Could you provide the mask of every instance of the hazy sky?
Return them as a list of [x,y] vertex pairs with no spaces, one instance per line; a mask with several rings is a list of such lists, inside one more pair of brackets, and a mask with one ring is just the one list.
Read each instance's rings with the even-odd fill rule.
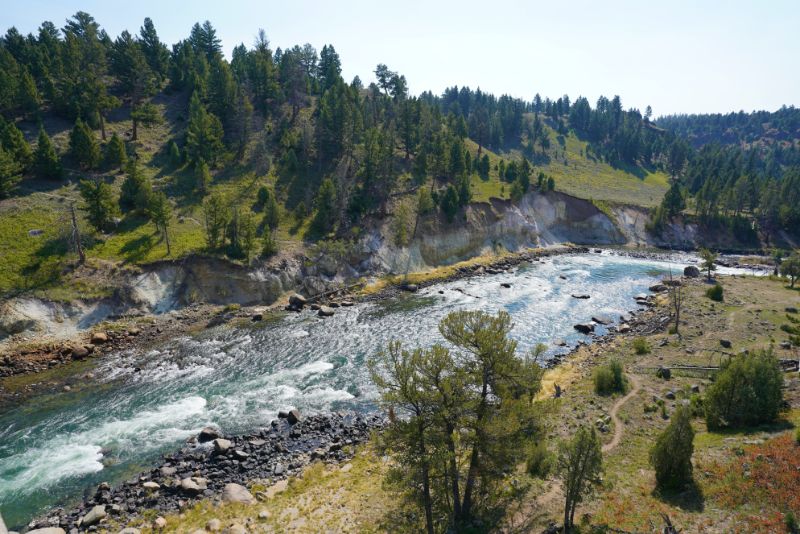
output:
[[800,106],[800,0],[720,1],[610,1],[530,2],[502,0],[444,2],[409,0],[397,2],[325,0],[301,1],[198,0],[182,2],[143,0],[117,2],[106,0],[0,0],[0,32],[13,25],[24,33],[33,32],[44,19],[63,27],[65,19],[80,9],[91,13],[113,38],[124,29],[137,32],[145,15],[152,18],[163,41],[171,44],[187,36],[194,21],[210,20],[217,30],[227,55],[240,42],[250,46],[259,27],[265,29],[274,49],[309,42],[319,50],[326,42],[334,45],[342,60],[344,77],[349,81],[356,73],[366,82],[372,81],[375,64],[383,63],[406,76],[413,94],[429,89],[440,94],[446,86],[465,85],[498,94],[505,93],[530,100],[536,92],[549,97],[585,95],[594,103],[599,95],[620,95],[625,108],[652,105],[655,115],[682,112],[721,112],[760,109],[775,110],[783,104]]

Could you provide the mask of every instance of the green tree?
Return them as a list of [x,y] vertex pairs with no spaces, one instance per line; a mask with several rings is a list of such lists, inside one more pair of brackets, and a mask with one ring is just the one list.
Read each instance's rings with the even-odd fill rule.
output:
[[38,115],[42,102],[33,77],[27,69],[25,69],[19,83],[19,94],[18,98],[22,112],[30,117]]
[[170,141],[168,151],[170,162],[173,167],[179,167],[182,162],[182,158],[180,150],[176,142],[174,141]]
[[127,155],[124,143],[115,131],[105,147],[105,163],[108,168],[118,168],[123,166],[127,160]]
[[167,249],[167,255],[171,255],[171,246],[169,236],[169,225],[172,215],[172,208],[168,198],[163,191],[159,191],[150,195],[150,203],[147,209],[148,216],[165,241]]
[[451,183],[446,189],[441,201],[440,206],[448,222],[453,222],[455,216],[458,212],[460,203],[459,199],[459,195],[455,187]]
[[55,147],[43,127],[40,127],[37,145],[34,155],[34,169],[37,175],[42,178],[53,179],[61,178],[63,174],[63,169]]
[[564,532],[570,532],[574,524],[574,516],[577,506],[601,482],[600,478],[602,473],[602,453],[600,441],[594,429],[581,426],[571,440],[560,443],[557,464],[557,469],[563,484],[565,499],[564,522]]
[[712,279],[712,271],[716,270],[715,262],[717,258],[717,254],[706,248],[702,248],[699,250],[699,254],[702,260],[701,269],[707,273],[707,278],[710,282]]
[[790,285],[793,289],[797,279],[800,278],[800,252],[796,252],[782,261],[780,265],[780,273],[784,276],[790,278]]
[[138,139],[138,130],[139,126],[150,127],[163,123],[163,118],[157,107],[152,102],[142,102],[131,111],[132,126],[132,140],[135,141]]
[[707,425],[711,429],[718,429],[724,427],[739,428],[772,422],[777,418],[783,399],[782,389],[783,383],[783,376],[776,358],[771,351],[760,351],[753,354],[743,354],[732,357],[723,364],[713,383],[707,390],[704,405]]
[[212,181],[212,177],[208,166],[204,160],[200,160],[196,165],[195,170],[195,189],[201,196],[205,196],[208,192],[208,190]]
[[334,228],[336,221],[336,190],[333,181],[329,179],[324,179],[316,196],[315,201],[316,214],[312,223],[313,227],[320,233],[325,234],[331,232]]
[[278,204],[274,194],[270,189],[266,188],[264,189],[268,192],[263,200],[263,204],[264,215],[263,220],[265,227],[272,231],[276,230],[278,228],[280,221],[280,212]]
[[225,233],[230,220],[230,210],[224,198],[220,194],[215,193],[205,200],[203,206],[207,245],[209,249],[216,250],[225,245]]
[[276,254],[279,249],[278,244],[273,232],[268,231],[264,233],[262,240],[262,255],[265,257],[270,257]]
[[207,111],[201,102],[196,91],[190,100],[189,119],[186,135],[186,153],[188,161],[192,164],[196,164],[202,159],[213,166],[223,151],[223,129],[220,120],[215,116]]
[[31,148],[25,139],[23,134],[13,122],[5,122],[0,116],[0,144],[16,163],[20,168],[21,172],[25,172],[29,169],[32,162],[33,156]]
[[691,414],[687,407],[679,406],[673,414],[669,425],[658,437],[654,446],[650,452],[650,463],[656,472],[656,484],[659,489],[674,490],[681,489],[692,481],[692,462],[694,430],[691,425]]
[[2,145],[0,145],[0,198],[7,198],[16,185],[21,179],[21,171],[19,166],[13,159],[10,154],[3,149]]
[[425,215],[433,211],[434,207],[433,199],[432,199],[430,191],[427,187],[420,187],[418,191],[417,198],[417,212],[420,216]]
[[114,197],[114,192],[110,185],[101,180],[81,180],[79,186],[80,194],[85,204],[83,208],[87,213],[87,217],[91,225],[100,232],[110,228],[114,218],[118,213],[117,201]]
[[93,131],[79,118],[70,134],[70,152],[72,156],[83,169],[91,169],[96,167],[100,160],[100,151],[98,143]]
[[120,193],[119,202],[120,207],[123,212],[134,210],[145,214],[151,203],[151,197],[153,193],[151,181],[142,173],[138,166],[136,158],[131,158],[126,165],[126,177],[122,184]]

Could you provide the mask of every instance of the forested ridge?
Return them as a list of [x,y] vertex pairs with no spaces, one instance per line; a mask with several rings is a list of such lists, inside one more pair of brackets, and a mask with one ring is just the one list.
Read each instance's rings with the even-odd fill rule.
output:
[[[309,44],[273,49],[262,29],[252,46],[238,45],[228,61],[212,23],[195,23],[186,39],[170,46],[160,40],[153,21],[146,19],[136,34],[125,31],[112,39],[92,16],[80,11],[61,28],[45,21],[35,34],[23,35],[11,27],[0,41],[0,106],[2,137],[0,156],[0,197],[23,195],[25,181],[80,179],[81,205],[95,231],[112,233],[122,219],[152,221],[169,249],[174,207],[201,204],[206,250],[245,259],[260,251],[269,256],[278,250],[275,229],[288,221],[304,239],[357,237],[364,218],[397,215],[397,244],[408,241],[416,217],[437,213],[452,223],[474,195],[474,177],[500,179],[500,194],[516,200],[533,188],[546,192],[559,186],[546,170],[563,161],[564,173],[570,174],[565,138],[581,140],[580,157],[636,175],[663,171],[674,183],[656,217],[654,229],[692,204],[701,220],[757,214],[765,228],[788,229],[797,222],[796,147],[763,149],[753,146],[693,148],[677,116],[652,123],[652,110],[624,109],[620,97],[600,97],[593,107],[585,97],[549,99],[536,94],[530,101],[461,87],[411,96],[405,76],[380,63],[374,71],[376,82],[365,85],[358,76],[348,82],[341,76],[341,59],[332,44],[318,51]],[[270,176],[270,180],[256,181],[258,191],[255,209],[241,205],[242,193],[219,190],[216,186],[245,173]],[[67,146],[56,146],[44,126],[53,119],[72,124]],[[781,111],[782,129],[797,122],[792,107]],[[107,132],[109,121],[130,124],[124,131]],[[148,130],[161,128],[166,135],[156,141],[146,138]],[[407,196],[415,200],[395,210],[392,204]],[[113,187],[113,174],[125,176],[120,187]]]

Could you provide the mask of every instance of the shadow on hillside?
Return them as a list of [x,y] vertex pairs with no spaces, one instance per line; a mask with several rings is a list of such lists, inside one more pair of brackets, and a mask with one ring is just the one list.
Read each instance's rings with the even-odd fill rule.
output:
[[693,479],[682,491],[662,491],[654,490],[652,495],[663,502],[688,512],[701,512],[704,510],[705,498],[702,490]]
[[130,240],[120,249],[120,253],[125,257],[126,262],[131,263],[135,263],[143,260],[156,244],[153,234],[146,234]]

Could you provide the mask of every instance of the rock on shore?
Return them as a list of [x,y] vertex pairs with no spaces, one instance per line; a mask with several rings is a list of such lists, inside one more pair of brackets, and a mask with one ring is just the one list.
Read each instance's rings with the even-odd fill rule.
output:
[[245,486],[251,481],[264,481],[269,484],[296,474],[312,461],[339,462],[352,458],[354,446],[367,440],[372,430],[382,428],[386,421],[379,414],[338,413],[300,416],[298,410],[291,410],[286,417],[272,421],[270,426],[252,434],[240,436],[225,436],[210,427],[201,432],[202,439],[218,436],[203,443],[194,438],[178,452],[164,457],[162,464],[113,488],[104,482],[93,495],[72,511],[57,510],[46,518],[31,523],[30,528],[53,528],[76,532],[102,527],[109,518],[122,523],[152,509],[160,514],[176,513],[194,500],[208,498],[229,502],[253,503],[262,496],[257,493],[254,497]]

